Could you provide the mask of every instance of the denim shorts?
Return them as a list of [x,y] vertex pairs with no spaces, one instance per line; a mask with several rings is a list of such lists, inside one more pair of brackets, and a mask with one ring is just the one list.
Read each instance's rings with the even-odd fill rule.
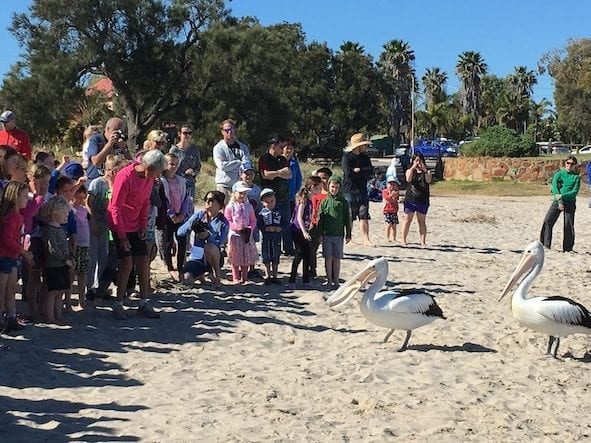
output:
[[411,214],[415,212],[417,212],[421,214],[427,214],[429,206],[429,204],[425,203],[420,203],[404,202],[404,213],[407,214]]
[[323,238],[322,249],[323,257],[328,258],[335,258],[342,259],[344,256],[344,237],[340,236],[326,236],[326,234]]
[[0,274],[11,274],[14,268],[18,268],[18,259],[14,259],[5,257],[0,257]]

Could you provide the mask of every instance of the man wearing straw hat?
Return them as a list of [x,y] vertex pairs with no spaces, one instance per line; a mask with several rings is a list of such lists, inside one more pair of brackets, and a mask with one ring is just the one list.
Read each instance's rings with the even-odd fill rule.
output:
[[358,218],[360,221],[360,231],[364,245],[373,246],[369,237],[369,202],[366,189],[368,180],[373,176],[373,167],[370,159],[365,152],[370,143],[363,133],[356,133],[351,136],[348,146],[344,148],[344,153],[342,157],[343,181],[342,188],[345,199],[349,202],[352,222]]

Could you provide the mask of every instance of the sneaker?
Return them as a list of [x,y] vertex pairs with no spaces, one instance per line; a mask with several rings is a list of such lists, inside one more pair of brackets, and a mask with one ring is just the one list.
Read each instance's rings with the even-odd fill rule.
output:
[[288,290],[292,290],[296,288],[295,283],[290,283],[292,282],[285,284],[285,288]]
[[137,314],[138,316],[146,318],[151,318],[153,319],[160,318],[160,314],[154,310],[150,304],[146,303],[146,304],[141,305],[138,307]]
[[17,313],[16,318],[17,323],[23,326],[25,326],[30,325],[34,323],[31,317],[26,315],[20,314]]
[[282,285],[282,284],[281,280],[276,278],[272,278],[271,280],[270,278],[271,284],[278,285]]
[[260,271],[256,270],[249,270],[248,273],[248,278],[253,280],[262,278]]
[[5,328],[3,332],[6,333],[15,331],[19,331],[25,328],[24,327],[24,326],[20,324],[19,323],[16,318],[8,318],[6,322],[6,324]]
[[314,286],[310,283],[304,283],[303,282],[302,289],[306,290],[310,290],[314,289]]
[[272,283],[271,278],[265,278],[264,281],[264,285],[270,285]]
[[124,308],[122,304],[116,304],[114,305],[113,306],[113,310],[114,318],[117,320],[125,320],[128,318]]
[[95,289],[89,288],[86,293],[86,300],[90,301],[94,301],[96,297]]

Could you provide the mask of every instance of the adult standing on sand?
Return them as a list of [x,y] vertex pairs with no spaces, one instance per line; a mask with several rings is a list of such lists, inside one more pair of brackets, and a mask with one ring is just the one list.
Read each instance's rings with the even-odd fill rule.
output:
[[551,186],[551,191],[553,196],[553,200],[545,216],[540,235],[540,240],[546,248],[551,248],[553,226],[562,212],[564,215],[563,252],[569,252],[573,249],[575,238],[574,222],[576,206],[576,199],[580,186],[580,177],[577,170],[577,159],[573,156],[569,156],[565,161],[565,167],[556,172],[553,176]]
[[367,193],[367,182],[373,175],[373,168],[370,158],[365,152],[370,142],[363,133],[357,133],[352,136],[348,145],[344,150],[341,162],[343,174],[342,192],[350,207],[352,222],[359,217],[360,225],[360,231],[362,238],[363,244],[367,246],[373,246],[369,237],[369,222],[370,218],[369,209],[369,201]]
[[220,126],[220,130],[223,138],[213,147],[213,157],[216,167],[215,179],[216,189],[225,194],[225,200],[229,202],[232,186],[240,179],[240,166],[251,163],[248,146],[240,141],[236,137],[236,129],[234,121],[230,119],[225,119]]
[[405,216],[402,225],[402,244],[407,246],[407,237],[410,225],[415,214],[416,214],[419,227],[420,243],[422,247],[426,245],[426,235],[427,231],[426,222],[426,217],[430,202],[430,185],[432,178],[430,171],[427,169],[424,157],[421,153],[415,153],[412,158],[411,165],[407,170],[405,174],[408,185],[405,196],[404,207]]
[[159,314],[155,312],[148,299],[149,276],[149,254],[146,242],[146,235],[150,205],[150,197],[154,183],[154,179],[160,175],[166,166],[166,159],[159,150],[155,149],[146,152],[142,157],[139,163],[132,163],[120,170],[115,177],[111,199],[107,211],[109,226],[117,238],[116,243],[118,260],[117,287],[117,300],[113,306],[113,312],[116,319],[123,320],[127,318],[123,305],[128,280],[134,264],[138,273],[141,299],[137,314],[149,318],[159,318]]

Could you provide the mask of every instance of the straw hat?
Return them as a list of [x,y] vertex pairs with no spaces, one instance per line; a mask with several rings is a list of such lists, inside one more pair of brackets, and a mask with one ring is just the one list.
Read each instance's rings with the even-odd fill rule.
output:
[[357,148],[361,146],[365,146],[370,144],[370,141],[366,139],[365,135],[362,133],[356,133],[351,136],[349,144],[344,149],[345,152],[350,152]]

